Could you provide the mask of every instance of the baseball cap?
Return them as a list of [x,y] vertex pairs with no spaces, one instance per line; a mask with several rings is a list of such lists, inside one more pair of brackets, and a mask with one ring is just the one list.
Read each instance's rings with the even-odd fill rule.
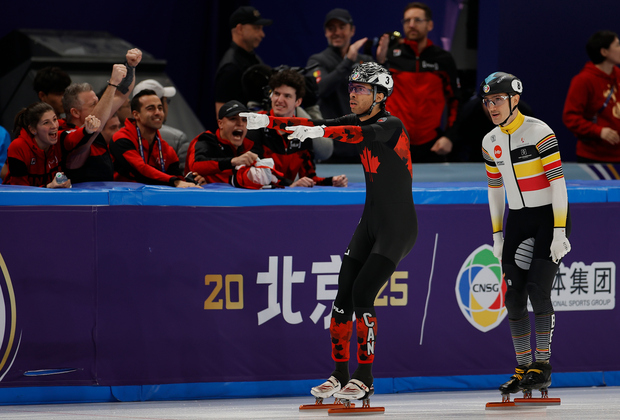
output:
[[262,18],[260,12],[252,6],[241,6],[233,12],[229,21],[231,29],[237,26],[237,24],[250,24],[268,26],[274,22],[271,20]]
[[220,109],[218,113],[218,119],[221,119],[225,117],[229,117],[237,115],[242,112],[248,112],[247,107],[240,102],[236,100],[232,100],[225,103]]
[[334,19],[339,20],[345,23],[353,25],[353,20],[349,12],[345,9],[340,8],[336,8],[327,13],[324,23],[325,27],[329,21]]
[[133,92],[132,97],[138,93],[143,90],[149,89],[155,91],[155,92],[159,98],[165,97],[170,98],[176,95],[176,88],[171,86],[167,87],[162,86],[159,82],[153,79],[146,79],[135,85]]

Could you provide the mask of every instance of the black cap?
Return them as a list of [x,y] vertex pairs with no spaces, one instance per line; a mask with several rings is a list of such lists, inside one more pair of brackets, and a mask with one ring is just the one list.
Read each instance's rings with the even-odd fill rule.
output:
[[266,26],[272,25],[273,21],[269,19],[265,19],[261,17],[260,12],[251,6],[241,6],[231,15],[229,20],[230,28],[235,28],[239,24],[250,24]]
[[220,109],[218,113],[218,119],[223,119],[221,118],[235,116],[242,112],[248,112],[247,107],[240,102],[236,100],[232,100],[225,103]]
[[353,25],[353,20],[349,12],[345,9],[340,8],[336,8],[327,13],[324,23],[325,27],[329,21],[335,19],[339,20],[345,23]]

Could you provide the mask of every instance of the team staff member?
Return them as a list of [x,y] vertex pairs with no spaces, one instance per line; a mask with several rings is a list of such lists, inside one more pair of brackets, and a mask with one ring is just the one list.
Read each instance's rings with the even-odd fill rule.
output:
[[[260,179],[263,171],[254,166],[259,157],[251,151],[254,142],[246,138],[247,130],[247,120],[238,114],[249,110],[239,101],[233,100],[226,103],[221,107],[218,113],[218,129],[215,134],[206,131],[193,139],[189,146],[186,165],[186,173],[193,172],[197,173],[204,177],[207,183],[230,183],[235,186],[253,189],[258,189],[272,182],[271,171],[266,168],[269,173],[264,182]],[[235,170],[238,166],[240,170]]]
[[[181,188],[198,187],[195,183],[185,181],[175,151],[161,137],[158,130],[163,123],[163,106],[160,99],[154,91],[145,89],[132,98],[131,105],[133,119],[127,119],[124,127],[114,135],[110,150],[114,159],[115,172],[114,181],[138,182],[153,185],[168,185]],[[200,177],[198,183],[204,183],[204,179]]]
[[[446,160],[446,155],[452,151],[458,105],[457,93],[458,87],[458,80],[456,64],[451,54],[433,43],[428,37],[428,33],[433,29],[432,11],[425,3],[414,2],[407,5],[404,11],[403,26],[405,37],[400,43],[390,48],[386,55],[382,50],[377,50],[377,61],[386,65],[393,75],[396,90],[386,109],[395,116],[402,120],[411,138],[412,162],[441,162]],[[447,124],[442,128],[442,120],[447,109]]]
[[[521,81],[511,74],[496,72],[487,77],[480,86],[481,96],[496,127],[483,138],[482,147],[488,179],[488,193],[494,240],[493,253],[501,262],[507,288],[505,299],[512,339],[518,365],[514,375],[499,388],[503,396],[524,389],[546,389],[551,383],[550,347],[555,325],[555,316],[551,298],[551,290],[560,260],[570,251],[571,246],[567,238],[570,232],[567,193],[557,141],[554,133],[545,123],[532,117],[525,117],[516,109],[523,90]],[[533,363],[530,339],[531,329],[527,306],[528,297],[531,302],[535,316],[536,349]],[[505,232],[503,226],[506,194],[508,200],[509,210]]]
[[130,49],[126,54],[127,64],[115,64],[105,89],[99,99],[89,83],[75,83],[66,88],[63,98],[63,105],[66,115],[65,124],[61,126],[60,142],[63,150],[63,165],[67,171],[67,175],[74,183],[87,182],[112,181],[114,174],[114,168],[107,142],[100,132],[88,138],[75,137],[75,129],[83,126],[86,116],[91,114],[97,117],[101,122],[101,130],[105,126],[110,118],[122,105],[127,99],[134,85],[135,68],[141,60],[142,54],[139,49]]
[[[12,185],[22,185],[52,188],[71,188],[71,180],[58,184],[55,175],[62,170],[61,165],[62,156],[59,141],[59,124],[54,108],[45,102],[38,102],[31,105],[19,112],[15,119],[15,131],[19,130],[19,136],[10,144],[7,154],[8,172],[2,183]],[[86,117],[85,126],[76,133],[82,137],[89,137],[100,127],[100,121],[93,116]]]
[[[374,306],[375,296],[395,270],[397,265],[411,250],[417,237],[417,219],[412,196],[412,171],[408,136],[401,121],[385,111],[385,102],[393,87],[393,81],[389,72],[376,63],[363,63],[355,69],[349,78],[350,105],[352,114],[336,119],[319,121],[296,118],[277,118],[248,113],[248,128],[257,128],[265,126],[293,131],[290,137],[302,140],[317,137],[327,137],[356,145],[365,170],[366,200],[361,220],[344,255],[338,281],[338,290],[332,312],[330,331],[335,368],[328,381],[310,390],[316,398],[336,397],[346,399],[365,399],[374,392],[372,370],[375,354],[375,341],[377,333],[377,319]],[[357,349],[358,367],[350,379],[348,366],[350,341],[353,329],[352,314],[356,315]],[[301,124],[305,126],[286,127]]]
[[36,74],[33,83],[33,88],[41,102],[45,102],[51,105],[56,113],[59,120],[64,112],[62,103],[62,99],[65,89],[72,83],[69,75],[59,67],[50,66],[40,69]]
[[244,72],[254,65],[263,64],[262,59],[255,52],[265,36],[263,28],[272,24],[272,20],[263,18],[258,10],[251,6],[241,6],[234,11],[229,20],[232,40],[230,47],[223,56],[216,71],[214,91],[215,101],[215,111],[217,116],[220,106],[231,100],[238,100],[246,105],[248,101],[241,82]]
[[[347,91],[348,77],[355,66],[363,62],[373,61],[372,57],[359,52],[368,38],[364,38],[351,42],[356,32],[352,17],[347,9],[336,8],[327,13],[324,22],[324,29],[328,47],[320,53],[314,54],[308,59],[307,67],[316,67],[312,73],[318,85],[318,102],[323,118],[331,119],[350,113],[348,92]],[[330,160],[337,162],[360,162],[355,146],[337,141],[333,145],[334,151]]]

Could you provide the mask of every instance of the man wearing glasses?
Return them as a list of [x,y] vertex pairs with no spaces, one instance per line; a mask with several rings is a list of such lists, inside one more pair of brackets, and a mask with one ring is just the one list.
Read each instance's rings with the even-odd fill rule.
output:
[[[505,304],[508,314],[511,335],[518,365],[513,376],[499,387],[505,401],[509,401],[509,394],[520,391],[529,392],[533,389],[540,389],[544,398],[551,383],[551,366],[549,362],[555,322],[554,308],[551,299],[551,291],[560,260],[572,249],[568,238],[571,227],[566,188],[557,140],[551,128],[540,120],[521,114],[517,108],[523,89],[521,81],[511,74],[497,72],[488,76],[480,86],[480,94],[492,120],[497,126],[483,138],[482,147],[488,179],[488,196],[493,232],[493,253],[501,262],[506,285]],[[532,305],[535,318],[535,352],[531,351],[531,325],[527,307],[528,297]],[[506,196],[508,200],[509,210],[505,230],[503,226]]]
[[[402,121],[410,136],[412,162],[425,163],[446,161],[446,155],[452,151],[458,105],[457,92],[459,85],[455,61],[450,53],[435,45],[428,38],[428,34],[434,27],[431,9],[424,3],[414,2],[406,6],[402,20],[404,36],[400,43],[390,48],[388,53],[377,51],[377,61],[385,65],[393,75],[395,90],[387,107],[388,111]],[[447,107],[447,120],[445,128],[442,124],[443,114]]]
[[[332,396],[346,400],[367,399],[374,393],[372,369],[375,355],[375,341],[377,330],[377,317],[374,306],[376,295],[395,270],[400,261],[410,252],[417,238],[417,219],[411,191],[412,173],[408,136],[401,121],[385,111],[385,104],[394,87],[392,76],[386,69],[374,62],[365,62],[356,67],[349,77],[349,105],[352,113],[335,119],[325,120],[310,120],[299,118],[281,118],[256,114],[239,114],[248,120],[248,129],[277,128],[291,133],[288,137],[303,141],[318,137],[328,137],[338,141],[355,144],[364,168],[366,185],[366,201],[362,217],[343,257],[338,280],[338,289],[333,308],[330,329],[334,370],[327,381],[313,388],[311,392],[319,401]],[[349,371],[350,345],[354,327],[352,316],[356,317],[357,351],[358,366],[351,376]]]

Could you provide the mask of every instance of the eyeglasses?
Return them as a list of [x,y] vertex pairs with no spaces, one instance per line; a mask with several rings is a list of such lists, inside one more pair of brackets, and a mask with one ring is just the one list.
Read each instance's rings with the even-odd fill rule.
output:
[[414,25],[418,25],[429,20],[430,19],[411,18],[407,18],[409,19],[402,19],[401,22],[404,25],[410,25],[412,22]]
[[509,100],[509,96],[499,96],[492,99],[483,98],[482,102],[487,108],[490,104],[491,105],[498,107],[504,104],[504,103],[508,98]]
[[348,92],[351,93],[361,94],[368,95],[373,93],[373,90],[368,88],[364,86],[358,85],[349,84],[348,87]]

